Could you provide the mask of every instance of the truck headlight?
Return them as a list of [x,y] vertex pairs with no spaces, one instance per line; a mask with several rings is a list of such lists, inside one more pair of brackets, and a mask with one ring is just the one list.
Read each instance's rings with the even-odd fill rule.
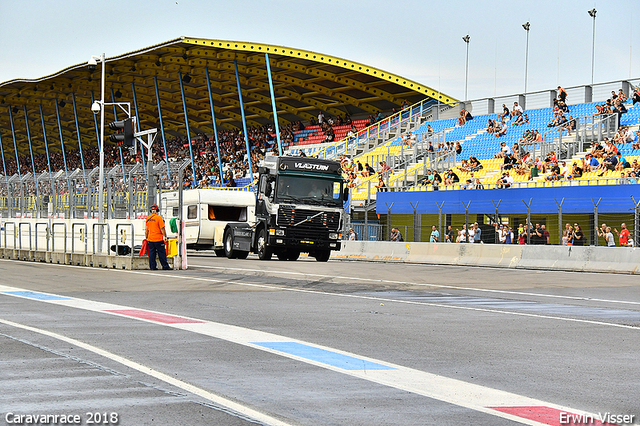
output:
[[329,233],[329,239],[336,240],[334,239],[338,239],[338,234],[336,233]]
[[285,230],[283,229],[278,229],[275,231],[275,235],[278,236],[284,236],[285,234]]

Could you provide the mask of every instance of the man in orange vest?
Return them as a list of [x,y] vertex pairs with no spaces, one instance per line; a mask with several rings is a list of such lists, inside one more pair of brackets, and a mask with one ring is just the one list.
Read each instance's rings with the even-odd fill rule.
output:
[[156,259],[156,252],[158,256],[163,270],[169,270],[171,269],[167,261],[165,246],[165,242],[167,239],[164,220],[158,213],[159,209],[158,205],[151,205],[151,215],[147,216],[146,223],[145,235],[148,244],[149,266],[151,270],[157,270]]

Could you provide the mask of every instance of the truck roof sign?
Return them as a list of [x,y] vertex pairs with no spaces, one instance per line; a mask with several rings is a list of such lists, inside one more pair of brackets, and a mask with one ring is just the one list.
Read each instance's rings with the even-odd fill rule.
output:
[[341,167],[339,162],[329,160],[304,157],[279,157],[279,169],[283,171],[296,171],[317,172],[331,174],[341,175]]

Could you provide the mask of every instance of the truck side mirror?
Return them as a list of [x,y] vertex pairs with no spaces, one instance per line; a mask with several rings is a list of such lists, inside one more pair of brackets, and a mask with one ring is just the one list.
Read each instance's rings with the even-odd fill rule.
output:
[[349,189],[346,187],[345,186],[343,193],[343,200],[346,201],[348,199],[349,195]]
[[266,197],[270,197],[272,193],[272,186],[271,182],[267,182],[266,185],[265,191],[264,192]]

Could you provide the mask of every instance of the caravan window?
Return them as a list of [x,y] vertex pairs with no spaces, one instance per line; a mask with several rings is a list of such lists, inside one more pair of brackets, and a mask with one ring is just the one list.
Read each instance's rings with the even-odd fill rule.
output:
[[228,221],[236,221],[247,222],[247,207],[224,206],[208,205],[208,216],[209,220]]
[[197,219],[197,205],[191,205],[187,207],[187,219]]

